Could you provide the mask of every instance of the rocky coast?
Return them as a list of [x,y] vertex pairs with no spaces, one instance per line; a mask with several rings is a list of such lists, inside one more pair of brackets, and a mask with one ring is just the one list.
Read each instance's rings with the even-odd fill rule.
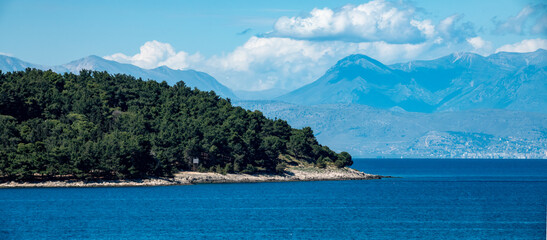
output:
[[0,183],[0,188],[19,188],[42,187],[127,187],[150,186],[187,185],[209,183],[247,183],[270,182],[312,181],[325,181],[348,180],[362,180],[381,179],[383,176],[369,174],[349,168],[343,168],[341,169],[333,168],[297,167],[288,168],[283,174],[223,174],[207,172],[206,173],[185,171],[177,173],[173,178],[157,178],[126,180],[110,180],[88,181],[75,180],[59,181],[27,182],[8,182]]

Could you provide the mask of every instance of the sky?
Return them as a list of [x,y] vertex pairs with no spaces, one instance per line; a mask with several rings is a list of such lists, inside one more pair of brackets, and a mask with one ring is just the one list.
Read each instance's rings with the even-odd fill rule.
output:
[[66,63],[90,55],[97,55],[107,59],[136,65],[143,68],[153,68],[164,65],[174,69],[193,69],[206,72],[232,89],[255,91],[275,88],[292,90],[315,80],[340,59],[351,54],[365,54],[387,64],[417,60],[433,59],[456,52],[472,52],[486,56],[500,51],[527,52],[547,47],[547,3],[540,0],[507,0],[485,1],[470,0],[448,1],[437,0],[393,1],[386,0],[360,1],[320,0],[232,1],[192,0],[179,1],[93,0],[66,1],[58,0],[41,1],[33,0],[0,0],[0,54],[12,56],[32,63],[52,66]]

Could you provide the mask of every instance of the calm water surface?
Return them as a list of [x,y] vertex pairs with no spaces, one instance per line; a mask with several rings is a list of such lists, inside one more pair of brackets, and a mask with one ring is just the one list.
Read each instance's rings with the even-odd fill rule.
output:
[[362,181],[338,181],[236,184],[207,184],[188,186],[117,188],[59,188],[37,189],[0,189],[0,239],[201,239],[205,238],[232,239],[483,239],[545,239],[547,191],[547,160],[445,160],[357,159],[354,168],[373,173],[398,176],[402,178]]

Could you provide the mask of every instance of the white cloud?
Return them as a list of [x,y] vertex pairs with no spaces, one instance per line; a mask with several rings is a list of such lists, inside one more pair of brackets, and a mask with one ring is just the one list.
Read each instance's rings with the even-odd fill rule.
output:
[[431,20],[426,20],[420,21],[412,19],[410,23],[411,25],[416,27],[417,28],[428,38],[433,38],[435,34],[435,26],[433,25]]
[[482,37],[478,36],[477,37],[469,38],[466,39],[466,40],[473,48],[474,52],[485,55],[491,53],[492,49],[492,43],[489,41],[484,40]]
[[376,0],[356,6],[347,5],[336,11],[328,8],[318,9],[313,9],[307,17],[282,17],[275,22],[274,30],[264,36],[285,37],[298,39],[319,40],[340,40],[352,42],[359,42],[382,41],[390,43],[417,43],[425,41],[432,34],[433,28],[429,20],[422,20],[415,16],[415,10],[412,6],[406,5],[398,5],[382,0]]
[[543,49],[547,49],[547,39],[543,39],[537,38],[539,39],[527,39],[517,43],[504,45],[497,49],[496,48],[496,52],[533,52],[541,48]]
[[280,88],[287,88],[291,89],[309,82],[318,77],[326,70],[326,65],[331,64],[333,59],[339,58],[348,55],[357,50],[357,44],[338,42],[314,42],[284,38],[271,38],[251,37],[246,43],[224,56],[214,56],[206,62],[206,69],[221,80],[234,89],[261,90],[275,87]]
[[486,46],[487,44],[485,40],[484,40],[480,37],[475,37],[473,38],[468,38],[467,41],[469,43],[476,49],[480,49]]
[[0,55],[9,56],[7,57],[12,57],[13,55],[9,53],[0,52]]
[[333,51],[336,47],[336,44],[332,44],[310,43],[306,41],[284,38],[266,38],[252,37],[242,46],[238,47],[232,52],[223,58],[219,59],[222,67],[225,69],[240,71],[248,71],[252,64],[263,63],[267,62],[272,58],[283,58],[285,63],[292,63],[304,60],[317,61],[322,57],[326,55],[332,55]]
[[347,5],[336,11],[328,8],[314,9],[305,17],[282,17],[278,19],[272,31],[263,35],[265,37],[282,37],[318,41],[324,41],[333,40],[351,42],[383,42],[393,44],[419,44],[434,39],[438,42],[464,42],[466,38],[476,36],[473,25],[468,22],[461,23],[462,15],[453,15],[440,22],[437,26],[429,19],[423,19],[413,6],[408,4],[390,2],[382,0],[375,0],[357,6]]
[[155,40],[146,42],[143,46],[140,47],[140,52],[132,56],[128,56],[121,53],[117,53],[103,58],[123,63],[127,63],[148,69],[155,68],[161,66],[166,66],[175,69],[183,69],[188,68],[189,65],[194,62],[198,62],[202,60],[202,58],[199,53],[191,55],[183,51],[177,52],[174,49],[169,43],[163,43]]

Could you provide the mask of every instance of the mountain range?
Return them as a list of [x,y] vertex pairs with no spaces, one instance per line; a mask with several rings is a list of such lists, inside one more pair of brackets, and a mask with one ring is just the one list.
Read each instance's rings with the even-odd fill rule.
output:
[[382,109],[399,108],[413,112],[434,112],[479,109],[505,109],[547,113],[547,51],[541,49],[530,53],[508,53],[502,52],[485,57],[471,53],[457,53],[433,60],[423,61],[415,61],[387,66],[365,55],[351,55],[339,61],[317,80],[287,94],[278,97],[274,100],[303,105],[332,104],[360,104]]
[[152,69],[143,69],[133,65],[121,63],[104,59],[100,57],[93,55],[61,65],[55,66],[44,66],[25,62],[16,58],[3,55],[0,55],[0,70],[5,72],[10,71],[20,71],[29,68],[35,68],[45,70],[51,69],[53,71],[59,73],[69,72],[76,73],[83,69],[99,71],[106,71],[112,74],[126,74],[146,80],[166,81],[168,84],[172,85],[179,81],[184,81],[187,86],[194,87],[204,91],[213,91],[223,97],[234,99],[237,98],[231,90],[206,73],[193,70],[176,70],[163,66]]

